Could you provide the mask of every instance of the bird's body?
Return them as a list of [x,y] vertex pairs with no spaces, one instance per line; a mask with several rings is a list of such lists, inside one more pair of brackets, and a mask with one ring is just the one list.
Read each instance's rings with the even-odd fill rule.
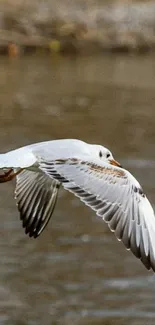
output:
[[78,197],[108,223],[110,229],[115,232],[117,238],[123,242],[127,249],[131,249],[135,256],[139,258],[148,269],[152,268],[155,272],[155,217],[154,212],[140,185],[137,180],[114,159],[110,151],[104,147],[99,145],[91,145],[79,140],[68,139],[43,142],[26,146],[0,155],[0,169],[9,171],[0,177],[0,182],[4,182],[10,180],[16,176],[16,187],[15,196],[22,221],[26,231],[30,236],[37,237],[44,229],[52,215],[56,202],[59,186],[62,184],[65,189],[73,193]]
[[79,154],[83,156],[88,156],[90,157],[96,153],[98,158],[98,153],[103,147],[99,145],[88,144],[80,140],[72,139],[61,139],[63,140],[44,141],[46,142],[37,143],[25,146],[8,152],[0,155],[0,168],[11,168],[9,167],[18,168],[26,168],[30,167],[36,163],[37,163],[37,156],[41,156],[42,158],[49,159],[64,159],[69,157],[73,158],[75,157],[79,158]]

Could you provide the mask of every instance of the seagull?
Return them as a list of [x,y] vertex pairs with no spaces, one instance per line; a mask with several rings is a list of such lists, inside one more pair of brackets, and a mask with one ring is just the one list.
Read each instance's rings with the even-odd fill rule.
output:
[[1,154],[0,155],[0,169],[2,172],[0,176],[0,184],[16,178],[16,182],[15,197],[25,233],[34,238],[38,237],[42,232],[48,223],[53,213],[55,207],[60,186],[71,192],[94,211],[100,217],[107,223],[111,231],[114,232],[118,240],[123,242],[126,248],[131,251],[136,257],[140,259],[147,269],[152,269],[155,273],[155,216],[151,205],[137,180],[114,159],[112,154],[108,149],[101,145],[89,144],[80,140],[72,139],[60,139],[33,144]]

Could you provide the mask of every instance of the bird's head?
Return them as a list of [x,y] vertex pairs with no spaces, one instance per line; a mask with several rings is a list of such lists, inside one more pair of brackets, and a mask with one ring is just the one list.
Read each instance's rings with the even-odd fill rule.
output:
[[99,149],[98,154],[100,159],[103,160],[108,163],[114,166],[116,166],[122,168],[121,164],[117,161],[114,158],[111,152],[106,148],[102,146],[99,146]]

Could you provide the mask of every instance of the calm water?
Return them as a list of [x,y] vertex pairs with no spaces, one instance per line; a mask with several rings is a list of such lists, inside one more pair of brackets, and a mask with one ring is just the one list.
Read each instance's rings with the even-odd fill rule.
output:
[[[30,239],[24,234],[13,198],[14,182],[0,186],[0,216],[1,220],[0,235],[0,324],[13,325],[120,325],[153,325],[155,321],[155,277],[152,272],[148,272],[138,260],[119,243],[103,222],[73,196],[65,192],[60,192],[59,201],[52,219],[48,227],[37,240]],[[63,58],[59,57],[30,57],[13,60],[6,58],[0,58],[0,152],[26,144],[47,139],[64,138],[79,138],[90,142],[104,144],[114,152],[115,157],[139,179],[153,205],[155,205],[155,72],[154,57],[121,57],[110,56],[104,57]]]

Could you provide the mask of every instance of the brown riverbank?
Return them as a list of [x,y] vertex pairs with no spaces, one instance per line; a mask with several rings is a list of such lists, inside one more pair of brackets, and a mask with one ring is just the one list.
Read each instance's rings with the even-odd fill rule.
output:
[[15,56],[24,53],[41,49],[47,51],[79,53],[89,53],[111,51],[119,51],[141,53],[155,50],[155,1],[131,1],[127,0],[109,1],[77,0],[73,1],[69,0],[47,0],[46,2],[37,0],[32,1],[30,0],[1,0],[0,5],[0,53]]

